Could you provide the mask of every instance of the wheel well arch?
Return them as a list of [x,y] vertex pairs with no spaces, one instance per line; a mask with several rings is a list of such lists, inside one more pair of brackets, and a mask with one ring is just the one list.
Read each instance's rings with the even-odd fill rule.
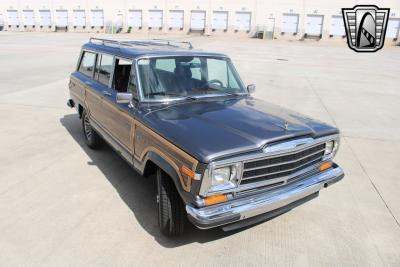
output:
[[81,119],[82,115],[84,109],[82,105],[80,104],[78,104],[78,110],[79,116]]
[[158,154],[152,151],[149,151],[146,156],[144,162],[145,162],[145,166],[143,170],[143,175],[146,176],[151,176],[151,175],[156,173],[158,167],[159,168],[160,168],[172,178],[177,186],[180,185],[180,180],[178,172],[177,167],[172,166],[171,163]]

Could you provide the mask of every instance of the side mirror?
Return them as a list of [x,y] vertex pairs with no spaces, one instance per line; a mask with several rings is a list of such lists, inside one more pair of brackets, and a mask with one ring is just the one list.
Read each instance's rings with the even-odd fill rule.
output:
[[256,88],[257,87],[253,84],[251,84],[247,86],[247,91],[248,89],[249,94],[253,94],[255,92]]
[[116,102],[120,104],[123,104],[130,103],[132,99],[133,95],[130,93],[117,93],[116,96]]

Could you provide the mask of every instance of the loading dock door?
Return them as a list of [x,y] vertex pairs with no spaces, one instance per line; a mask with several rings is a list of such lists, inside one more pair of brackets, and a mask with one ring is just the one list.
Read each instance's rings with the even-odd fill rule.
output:
[[309,35],[318,36],[322,34],[323,20],[323,16],[321,15],[307,15],[306,33]]
[[34,11],[32,10],[23,10],[23,15],[24,25],[31,26],[35,25],[34,15]]
[[205,28],[206,16],[206,12],[204,11],[192,11],[191,14],[190,30],[204,30]]
[[85,10],[74,10],[74,26],[81,27],[86,26],[86,19]]
[[287,33],[297,33],[298,31],[299,15],[297,14],[283,14],[282,27],[282,32]]
[[236,12],[236,24],[235,26],[237,30],[250,31],[251,25],[251,13],[249,12]]
[[163,11],[159,10],[150,10],[149,13],[149,27],[155,28],[159,28],[162,27],[163,23]]
[[228,26],[228,12],[220,11],[214,11],[213,14],[212,29],[223,30],[227,30]]
[[345,35],[345,31],[344,24],[342,16],[332,16],[331,23],[331,29],[330,34],[335,36],[343,36]]
[[4,16],[1,12],[0,14],[0,31],[2,31],[4,27]]
[[39,10],[40,20],[41,25],[44,26],[51,26],[51,14],[50,10]]
[[400,25],[400,19],[389,19],[388,22],[386,36],[388,38],[397,38],[399,37]]
[[129,10],[128,22],[128,26],[131,27],[138,27],[138,28],[142,27],[142,11],[140,10]]
[[17,10],[7,10],[7,15],[8,25],[15,26],[19,25],[19,21],[18,12]]
[[91,26],[94,27],[103,27],[104,25],[104,15],[103,10],[91,10]]
[[174,28],[183,28],[184,26],[184,11],[180,10],[171,10],[170,13],[169,27]]
[[56,10],[56,26],[59,27],[67,27],[68,25],[68,14],[67,10]]

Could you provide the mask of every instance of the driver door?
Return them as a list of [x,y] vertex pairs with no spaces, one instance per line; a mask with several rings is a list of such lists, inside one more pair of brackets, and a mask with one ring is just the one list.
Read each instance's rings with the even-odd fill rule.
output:
[[[132,60],[129,60],[121,58],[115,58],[113,64],[110,86],[107,88],[102,101],[102,107],[103,119],[102,123],[105,129],[121,147],[132,155],[134,147],[133,137],[134,135],[134,109],[130,108],[128,103],[117,103],[116,100],[117,93],[128,92],[128,86],[131,80]],[[100,76],[101,74],[102,63],[100,63]]]

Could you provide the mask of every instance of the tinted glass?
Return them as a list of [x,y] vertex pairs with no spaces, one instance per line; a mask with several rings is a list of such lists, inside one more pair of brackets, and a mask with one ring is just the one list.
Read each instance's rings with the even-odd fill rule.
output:
[[89,52],[84,52],[82,59],[80,64],[79,71],[80,72],[90,77],[92,77],[95,64],[96,54]]
[[151,100],[162,100],[168,98],[180,98],[188,96],[196,96],[228,94],[236,93],[243,94],[247,94],[247,90],[243,86],[241,81],[230,60],[226,58],[216,57],[210,57],[176,56],[178,57],[158,58],[142,59],[138,61],[139,76],[144,98]]
[[111,76],[113,61],[113,56],[107,55],[99,55],[98,58],[98,65],[96,70],[97,76],[97,80],[102,83],[108,86]]

